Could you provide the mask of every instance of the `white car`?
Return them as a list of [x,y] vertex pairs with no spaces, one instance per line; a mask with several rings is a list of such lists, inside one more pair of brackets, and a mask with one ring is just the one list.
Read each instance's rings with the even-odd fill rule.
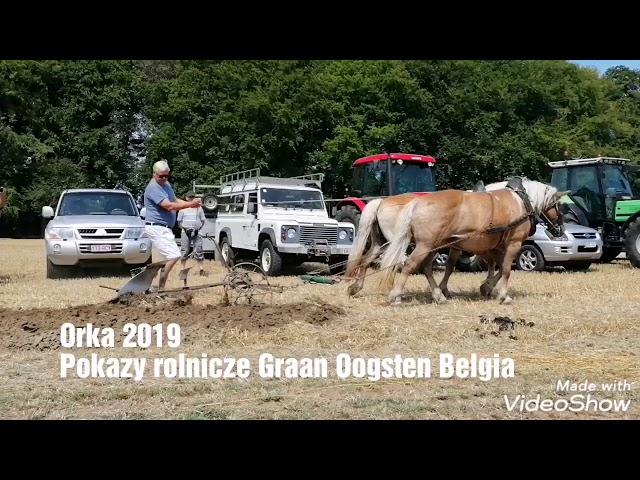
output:
[[278,275],[285,266],[292,266],[308,261],[335,263],[346,260],[352,248],[354,237],[354,226],[350,223],[338,221],[329,217],[318,180],[310,177],[283,178],[260,177],[258,169],[226,176],[222,181],[216,202],[205,196],[203,206],[209,217],[215,209],[215,226],[209,221],[202,233],[214,233],[224,259],[234,261],[240,258],[258,259],[258,263],[268,276]]
[[122,190],[94,189],[71,189],[62,192],[55,211],[49,206],[42,207],[42,217],[50,220],[45,230],[47,278],[58,278],[64,276],[69,270],[83,266],[102,266],[106,264],[115,264],[128,265],[133,268],[145,265],[151,261],[151,241],[144,232],[144,225],[133,198],[130,193]]

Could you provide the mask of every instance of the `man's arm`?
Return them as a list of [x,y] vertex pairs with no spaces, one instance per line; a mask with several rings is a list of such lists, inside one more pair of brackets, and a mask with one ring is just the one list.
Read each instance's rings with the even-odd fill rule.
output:
[[201,199],[197,198],[192,201],[185,201],[178,199],[174,201],[170,201],[169,199],[165,199],[158,205],[168,211],[177,211],[188,208],[197,207],[201,206]]

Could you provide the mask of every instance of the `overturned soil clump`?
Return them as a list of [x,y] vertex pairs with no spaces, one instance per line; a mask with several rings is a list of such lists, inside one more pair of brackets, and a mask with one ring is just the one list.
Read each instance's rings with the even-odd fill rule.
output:
[[54,350],[60,348],[60,326],[68,322],[83,328],[89,322],[95,327],[112,327],[115,331],[117,344],[121,344],[123,337],[121,327],[127,323],[147,323],[153,326],[158,323],[179,323],[183,333],[182,343],[189,343],[193,337],[202,338],[208,336],[219,338],[224,330],[231,329],[250,331],[275,328],[297,322],[321,325],[344,313],[342,308],[330,304],[308,303],[298,303],[278,305],[194,305],[190,294],[182,294],[170,297],[132,296],[113,302],[58,309],[47,308],[24,310],[0,309],[0,327],[3,333],[0,337],[0,348],[23,350]]
[[[515,330],[516,326],[534,327],[535,326],[534,322],[527,322],[523,319],[513,320],[507,316],[498,316],[491,320],[484,315],[480,315],[480,323],[486,325],[493,326],[494,329],[490,331],[490,334],[494,336],[500,336],[502,332],[507,332]],[[517,336],[512,333],[508,337],[513,340],[518,340]],[[486,333],[480,334],[480,338],[485,338]],[[481,329],[477,328],[474,330],[478,331]],[[495,330],[495,325],[499,328]]]

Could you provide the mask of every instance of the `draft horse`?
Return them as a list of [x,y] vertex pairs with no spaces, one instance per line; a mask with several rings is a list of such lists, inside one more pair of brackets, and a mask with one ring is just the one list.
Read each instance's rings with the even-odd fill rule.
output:
[[[445,301],[446,286],[457,257],[454,251],[449,257],[446,273],[440,286],[436,285],[433,275],[433,258],[439,249],[452,244],[455,251],[464,251],[484,257],[489,262],[489,273],[481,288],[481,293],[486,296],[496,297],[501,303],[507,304],[513,302],[507,292],[512,263],[522,244],[534,232],[539,217],[554,228],[563,222],[557,205],[559,198],[566,192],[558,192],[554,186],[518,177],[507,182],[489,185],[486,192],[467,192],[456,190],[445,190],[426,196],[416,196],[404,206],[396,219],[390,241],[379,262],[383,277],[381,283],[387,290],[393,286],[389,294],[390,302],[399,303],[409,275],[422,267],[431,288],[434,301],[438,303]],[[410,255],[406,256],[407,248],[412,241],[416,247]],[[395,275],[400,268],[400,276]],[[495,273],[493,265],[498,266]]]

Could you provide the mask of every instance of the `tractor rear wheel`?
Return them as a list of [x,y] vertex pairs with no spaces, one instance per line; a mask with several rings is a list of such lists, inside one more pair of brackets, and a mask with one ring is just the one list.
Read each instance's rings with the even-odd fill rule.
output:
[[353,224],[357,233],[359,222],[361,217],[361,213],[355,206],[351,205],[345,205],[340,208],[336,215],[335,219],[339,222],[348,222]]
[[634,267],[640,268],[640,216],[631,222],[625,233],[625,242],[626,256]]

